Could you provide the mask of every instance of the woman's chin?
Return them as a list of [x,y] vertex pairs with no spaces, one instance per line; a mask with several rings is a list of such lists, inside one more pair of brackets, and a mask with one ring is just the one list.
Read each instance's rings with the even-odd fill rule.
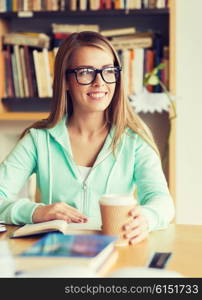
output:
[[102,101],[98,101],[91,103],[90,102],[87,108],[88,110],[93,111],[105,111],[109,105],[110,104],[107,100],[107,103],[106,101],[100,102]]

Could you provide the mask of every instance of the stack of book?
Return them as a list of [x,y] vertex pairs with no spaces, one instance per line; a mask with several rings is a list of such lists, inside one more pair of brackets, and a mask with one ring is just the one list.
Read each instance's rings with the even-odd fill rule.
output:
[[[67,266],[67,273],[69,266],[75,266],[86,267],[86,274],[88,273],[88,269],[100,276],[104,275],[113,265],[118,257],[118,253],[113,243],[119,238],[115,236],[109,236],[103,235],[97,230],[95,234],[87,233],[79,234],[79,230],[75,235],[67,232],[71,232],[71,228],[78,228],[82,229],[82,224],[77,224],[72,227],[68,224],[61,220],[53,220],[55,221],[45,222],[41,224],[25,225],[22,230],[20,229],[16,231],[15,237],[19,237],[32,234],[48,232],[36,242],[28,248],[22,253],[16,256],[15,259],[17,268],[22,272],[29,272],[34,270],[38,271],[46,269],[46,268],[63,267]],[[48,231],[61,230],[64,234],[56,232],[50,232]],[[84,224],[84,230],[85,228],[86,224]]]
[[[125,28],[106,30],[99,32],[108,38],[118,54],[123,68],[124,81],[126,92],[129,95],[137,94],[143,92],[144,80],[145,74],[152,71],[154,67],[162,62],[165,64],[165,68],[158,73],[159,77],[168,89],[169,83],[169,49],[167,46],[161,47],[161,36],[157,35],[152,32],[137,32],[135,27],[129,27]],[[153,86],[149,86],[146,87],[149,92],[161,92],[161,88],[158,86]]]
[[2,70],[5,80],[4,97],[28,98],[29,97],[52,97],[52,86],[53,64],[52,52],[48,50],[50,43],[50,37],[43,33],[31,33],[26,32],[22,33],[8,33],[3,36],[4,49],[2,53],[4,60],[3,64],[4,70]]
[[66,38],[71,34],[75,32],[88,31],[92,31],[99,32],[100,30],[99,25],[95,24],[59,24],[53,23],[52,26],[53,37],[53,41],[52,46],[53,44],[53,51],[55,56],[62,41]]

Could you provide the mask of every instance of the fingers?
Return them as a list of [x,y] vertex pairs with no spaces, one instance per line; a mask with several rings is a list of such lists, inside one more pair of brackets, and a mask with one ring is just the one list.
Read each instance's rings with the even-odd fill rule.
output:
[[143,232],[139,235],[130,239],[129,242],[129,244],[134,245],[132,244],[136,244],[144,240],[148,235],[148,231],[145,231]]
[[131,216],[131,221],[126,224],[123,226],[123,230],[127,232],[124,235],[125,238],[129,239],[129,244],[135,244],[145,239],[148,235],[148,223],[146,217],[142,215],[140,206],[137,206],[129,212],[129,216]]
[[52,213],[51,216],[52,219],[61,220],[63,220],[67,222],[68,223],[74,222],[77,223],[82,223],[83,221],[83,219],[76,217],[74,215],[63,213],[65,212],[55,212],[57,213]]
[[138,206],[136,207],[130,211],[129,210],[129,215],[131,218],[130,222],[128,223],[123,225],[123,229],[126,230],[128,230],[137,226],[138,226],[141,221],[139,218],[142,216],[141,213],[141,208],[142,207]]
[[87,222],[88,219],[81,213],[75,208],[74,208],[63,202],[60,202],[53,204],[52,210],[53,208],[53,213],[59,213],[64,215],[64,218],[66,215],[66,218],[71,220],[71,222]]
[[132,219],[132,221],[128,223],[123,226],[123,230],[127,230],[125,231],[130,230],[133,228],[134,228],[138,226],[140,222],[139,218],[134,218],[136,219]]
[[131,210],[129,212],[129,216],[135,217],[141,215],[141,208],[139,205],[137,206]]
[[58,203],[51,204],[44,206],[38,206],[35,210],[32,217],[33,222],[35,223],[52,220],[56,219],[59,220],[64,220],[69,223],[72,222],[80,223],[84,223],[88,221],[87,217],[85,216],[76,209],[63,202],[56,202]]
[[127,232],[124,236],[127,238],[130,238],[135,237],[140,235],[144,232],[148,231],[147,228],[147,224],[144,222],[141,223],[141,221],[138,226],[134,227],[131,228],[131,231]]

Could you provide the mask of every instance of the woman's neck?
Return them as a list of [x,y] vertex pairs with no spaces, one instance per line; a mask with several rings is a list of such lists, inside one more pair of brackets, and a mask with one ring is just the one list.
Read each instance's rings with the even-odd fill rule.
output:
[[73,131],[77,134],[81,136],[92,137],[96,135],[101,134],[107,130],[109,129],[109,123],[107,123],[105,119],[104,114],[96,113],[95,114],[91,113],[87,115],[72,115],[68,121],[68,128]]

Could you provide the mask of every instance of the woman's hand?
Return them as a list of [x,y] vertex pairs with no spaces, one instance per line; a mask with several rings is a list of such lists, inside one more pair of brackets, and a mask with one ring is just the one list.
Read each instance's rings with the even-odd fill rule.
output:
[[84,223],[88,221],[88,219],[76,209],[70,206],[63,202],[58,202],[53,204],[42,206],[42,205],[37,207],[34,212],[32,218],[33,223],[37,223],[46,221],[55,220],[64,220],[68,222],[68,223],[72,222],[79,223]]
[[125,231],[124,237],[129,239],[129,244],[135,244],[140,242],[145,239],[148,235],[149,231],[148,230],[148,223],[146,217],[142,215],[140,206],[137,206],[129,212],[129,215],[132,217],[131,222],[128,223],[123,226],[123,230]]

